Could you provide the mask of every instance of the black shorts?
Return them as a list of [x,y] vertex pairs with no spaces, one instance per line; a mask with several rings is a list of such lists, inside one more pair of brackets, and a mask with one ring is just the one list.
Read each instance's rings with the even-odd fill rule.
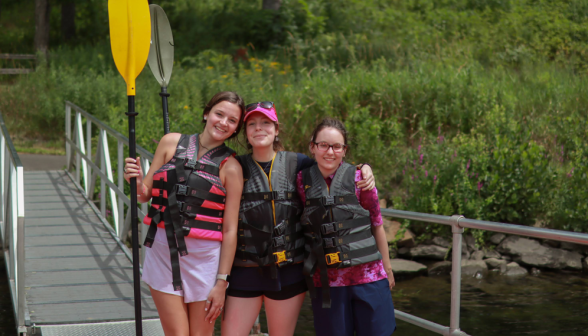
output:
[[227,290],[227,295],[230,296],[244,298],[251,298],[263,296],[273,300],[286,300],[296,296],[307,291],[307,286],[304,280],[303,281],[282,287],[281,291],[270,291],[248,290],[233,289],[229,286]]

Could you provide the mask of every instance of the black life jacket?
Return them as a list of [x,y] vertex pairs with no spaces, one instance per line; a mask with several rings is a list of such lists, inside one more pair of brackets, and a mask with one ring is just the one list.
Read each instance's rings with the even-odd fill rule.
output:
[[330,295],[327,268],[344,268],[358,265],[382,259],[371,230],[371,222],[368,211],[360,205],[355,192],[355,166],[344,162],[338,169],[329,188],[326,183],[317,165],[302,171],[302,175],[306,198],[305,207],[301,218],[301,222],[305,233],[307,254],[304,266],[304,271],[311,296],[316,297],[312,277],[317,266],[319,267],[323,296],[323,308],[330,308]]
[[296,181],[297,153],[281,151],[276,153],[271,165],[269,178],[260,166],[250,155],[246,155],[237,157],[243,167],[244,181],[244,187],[240,206],[237,247],[234,266],[271,266],[272,279],[277,277],[277,267],[303,262],[304,256],[304,239],[300,223],[300,216],[302,212],[302,206],[296,188]]
[[222,226],[225,203],[226,190],[223,186],[219,177],[220,164],[230,156],[234,155],[234,151],[223,144],[206,152],[199,160],[195,160],[199,149],[198,142],[198,134],[192,135],[181,135],[177,146],[175,156],[154,173],[151,206],[144,220],[145,224],[150,226],[143,246],[151,247],[157,232],[157,227],[165,228],[170,252],[174,291],[182,290],[178,252],[182,257],[188,254],[185,243],[184,236],[209,240],[222,241]]

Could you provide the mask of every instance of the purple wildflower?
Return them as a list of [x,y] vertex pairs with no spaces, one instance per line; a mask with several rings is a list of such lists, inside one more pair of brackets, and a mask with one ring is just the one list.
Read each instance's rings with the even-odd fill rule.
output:
[[425,177],[428,177],[428,172],[429,171],[425,170]]
[[483,182],[479,181],[481,182],[478,182],[477,187],[479,192],[483,186]]
[[418,149],[418,154],[420,154],[421,149],[422,145],[419,144]]
[[404,168],[402,172],[403,174],[404,176],[405,174],[405,170]]
[[471,159],[469,159],[466,167],[466,171],[468,171],[470,166]]
[[411,180],[415,181],[414,180],[414,175],[411,175]]
[[419,163],[422,164],[423,162],[423,160],[424,154],[420,154]]
[[572,169],[567,175],[568,178],[572,177],[573,173],[575,168],[572,168]]
[[436,176],[435,174],[433,179],[435,183],[437,179],[437,175]]

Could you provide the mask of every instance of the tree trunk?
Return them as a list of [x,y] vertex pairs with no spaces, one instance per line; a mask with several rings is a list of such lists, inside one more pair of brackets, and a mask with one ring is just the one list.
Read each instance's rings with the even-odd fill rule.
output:
[[49,0],[35,0],[35,39],[34,37],[35,50],[47,56],[48,47],[49,43],[49,19],[50,7]]
[[75,3],[71,2],[69,3],[63,3],[61,6],[61,28],[63,40],[66,42],[71,40],[75,37],[76,33],[75,22],[75,14],[76,10]]
[[263,0],[262,8],[265,9],[277,11],[280,9],[281,4],[282,0]]

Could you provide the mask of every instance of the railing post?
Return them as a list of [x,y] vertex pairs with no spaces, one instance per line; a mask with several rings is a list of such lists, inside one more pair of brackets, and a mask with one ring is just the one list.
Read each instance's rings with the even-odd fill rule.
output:
[[100,187],[101,185],[100,196],[100,207],[101,213],[104,218],[107,218],[106,213],[106,184],[104,180],[104,176],[106,175],[106,166],[105,157],[104,138],[105,134],[104,130],[100,130],[101,156],[101,162],[100,167],[103,174],[100,178],[101,182]]
[[[81,117],[80,113],[77,111],[75,112],[74,131],[75,142],[77,149],[82,148],[80,141],[83,135],[78,134],[79,130],[81,130],[81,125],[78,124],[78,122],[81,122]],[[80,182],[81,172],[80,174],[81,166],[81,159],[78,151],[76,149],[75,153],[75,157],[76,157],[75,161],[76,169],[76,182],[81,184]]]
[[68,140],[71,140],[71,107],[70,105],[66,103],[65,110],[66,119],[65,122],[65,131],[66,139],[65,143],[66,147],[66,166],[68,171],[72,170],[71,169],[71,146]]
[[5,148],[6,144],[3,132],[2,132],[0,128],[0,135],[2,135],[0,138],[0,202],[1,206],[0,207],[0,222],[3,222],[5,217],[5,211],[4,204],[6,192],[5,187],[6,186],[5,175],[6,152]]
[[[91,157],[92,149],[91,141],[92,139],[92,121],[88,118],[86,118],[86,153],[87,157],[91,160],[92,156]],[[90,181],[92,174],[92,168],[90,164],[87,164],[87,170],[85,182],[88,184],[86,186],[85,184],[86,190],[86,194],[90,199],[93,194],[93,190],[90,190],[90,186],[91,182]]]
[[453,243],[452,248],[452,261],[451,284],[451,297],[450,320],[450,334],[460,331],[459,324],[460,326],[460,307],[461,285],[461,268],[462,246],[462,235],[464,230],[459,224],[460,219],[465,217],[459,215],[455,215],[451,217],[455,220],[452,224]]
[[25,324],[25,240],[25,230],[24,226],[25,218],[24,189],[24,173],[22,165],[21,166],[16,167],[16,178],[17,186],[16,184],[17,198],[17,223],[16,234],[17,240],[16,244],[17,262],[16,286],[17,296],[17,307],[18,305],[17,314],[18,318],[17,322],[19,327],[26,325]]

